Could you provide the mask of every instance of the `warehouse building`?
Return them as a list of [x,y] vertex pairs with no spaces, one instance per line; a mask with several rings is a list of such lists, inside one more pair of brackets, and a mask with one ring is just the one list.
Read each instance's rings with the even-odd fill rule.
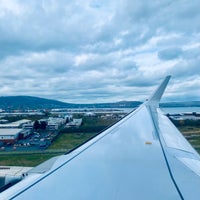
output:
[[11,128],[13,129],[7,128],[2,128],[4,129],[0,129],[0,141],[2,142],[9,143],[13,143],[18,139],[19,135],[22,130],[23,129],[15,128]]
[[23,125],[28,124],[32,121],[31,120],[23,119],[15,122],[3,124],[0,124],[0,128],[22,128]]

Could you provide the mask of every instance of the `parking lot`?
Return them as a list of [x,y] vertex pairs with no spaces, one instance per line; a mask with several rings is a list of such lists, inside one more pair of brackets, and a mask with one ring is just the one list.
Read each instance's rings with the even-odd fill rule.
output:
[[24,139],[18,140],[13,143],[8,143],[4,144],[2,143],[0,147],[0,151],[35,151],[45,149],[47,149],[49,145],[50,145],[57,135],[58,133],[58,131],[46,130],[42,130],[44,131],[35,132],[37,131],[32,131],[30,135]]

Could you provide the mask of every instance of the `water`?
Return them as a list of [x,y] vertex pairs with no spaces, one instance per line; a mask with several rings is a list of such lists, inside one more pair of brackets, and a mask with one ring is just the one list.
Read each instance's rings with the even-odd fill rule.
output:
[[[200,113],[200,107],[167,107],[161,108],[163,107],[159,108],[166,114],[175,114],[188,113],[188,112],[190,113],[195,112]],[[127,113],[131,112],[134,108],[124,108],[119,110],[122,110]]]
[[191,112],[195,112],[200,113],[200,107],[164,107],[166,108],[161,108],[162,111],[167,114],[167,113],[172,114],[178,114],[190,112],[191,114]]

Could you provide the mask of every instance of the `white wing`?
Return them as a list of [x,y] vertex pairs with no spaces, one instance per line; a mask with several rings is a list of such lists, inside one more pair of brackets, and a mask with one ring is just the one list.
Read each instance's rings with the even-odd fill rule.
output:
[[56,157],[31,170],[23,180],[1,193],[1,199],[65,199],[76,200],[80,199],[111,200],[120,200],[137,199],[135,200],[156,199],[186,199],[190,200],[195,199],[200,199],[200,156],[196,152],[158,107],[158,104],[170,77],[166,78],[150,99],[120,121],[88,142],[78,148],[69,154]]

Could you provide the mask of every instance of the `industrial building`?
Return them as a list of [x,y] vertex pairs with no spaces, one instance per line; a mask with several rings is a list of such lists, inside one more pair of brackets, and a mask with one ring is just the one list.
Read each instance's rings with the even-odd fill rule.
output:
[[62,118],[54,118],[50,117],[47,121],[48,124],[47,127],[49,130],[56,130],[65,123],[66,120]]
[[23,129],[15,128],[2,128],[4,129],[0,129],[0,141],[7,143],[13,143],[18,139],[19,135],[22,130]]
[[23,119],[15,122],[3,124],[0,124],[0,128],[23,128],[21,127],[25,124],[27,124],[31,122],[31,120]]
[[65,127],[77,127],[81,126],[82,122],[82,118],[78,118],[80,119],[73,119],[73,121],[71,121],[65,125],[67,126]]

